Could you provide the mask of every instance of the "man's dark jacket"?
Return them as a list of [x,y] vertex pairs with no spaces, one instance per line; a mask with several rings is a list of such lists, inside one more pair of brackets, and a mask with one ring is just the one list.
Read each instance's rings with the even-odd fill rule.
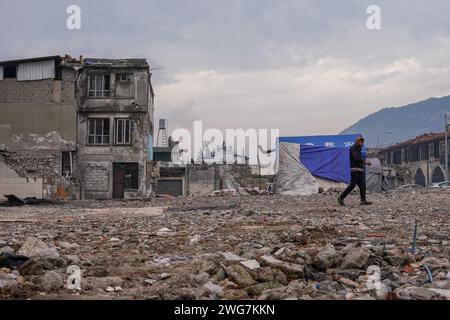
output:
[[362,148],[360,146],[359,148],[355,145],[353,145],[350,149],[350,167],[353,168],[357,168],[364,169],[364,159],[361,152]]

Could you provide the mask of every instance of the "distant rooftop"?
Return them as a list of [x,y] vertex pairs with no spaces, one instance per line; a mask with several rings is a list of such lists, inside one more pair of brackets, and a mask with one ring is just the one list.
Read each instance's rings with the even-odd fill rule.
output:
[[56,55],[51,56],[46,56],[30,58],[19,59],[0,61],[0,65],[15,65],[21,63],[33,62],[49,60],[54,60],[58,63],[61,62],[71,64],[80,64],[80,60],[82,60],[82,64],[85,66],[104,67],[127,67],[148,68],[149,66],[146,59],[116,59],[94,58],[86,58],[80,57],[80,59],[73,58],[69,55],[62,56]]
[[[383,151],[388,151],[392,150],[397,149],[411,145],[425,143],[434,142],[432,141],[444,139],[445,135],[445,132],[438,132],[436,133],[427,133],[408,140],[391,146],[389,146],[383,149]],[[450,133],[449,135],[449,140],[450,138]]]
[[53,56],[47,56],[31,58],[17,59],[14,60],[0,61],[0,65],[16,64],[21,63],[32,62],[48,60],[58,60],[58,61],[62,59],[59,55],[55,55]]
[[148,63],[147,63],[146,59],[114,59],[92,58],[84,58],[83,61],[83,65],[90,66],[94,66],[117,67],[148,67]]

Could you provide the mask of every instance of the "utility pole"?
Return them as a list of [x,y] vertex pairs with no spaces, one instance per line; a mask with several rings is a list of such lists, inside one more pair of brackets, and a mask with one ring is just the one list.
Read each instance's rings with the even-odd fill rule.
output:
[[260,147],[262,146],[258,145],[257,155],[258,167],[258,172],[259,178],[258,176],[259,184],[259,188],[261,191],[261,167],[259,153],[259,148],[262,148]]
[[448,115],[449,114],[445,113],[445,176],[447,182],[448,180],[448,126]]
[[378,133],[377,136],[377,144],[376,146],[377,150],[378,150],[380,146],[379,145],[379,139],[381,135],[390,135],[394,133],[391,132],[380,132],[382,133]]

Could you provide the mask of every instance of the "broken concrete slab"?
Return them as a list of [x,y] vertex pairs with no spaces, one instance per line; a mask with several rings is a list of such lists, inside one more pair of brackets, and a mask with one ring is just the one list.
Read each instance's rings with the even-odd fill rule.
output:
[[281,260],[269,255],[264,255],[259,258],[262,264],[270,266],[274,268],[277,268],[283,271],[289,277],[295,279],[304,277],[304,266],[302,265],[292,263]]
[[242,265],[250,270],[256,270],[261,267],[258,261],[256,260],[245,260],[240,262]]
[[370,254],[370,252],[365,249],[360,247],[361,248],[355,248],[350,250],[346,256],[344,258],[341,265],[341,269],[364,269],[367,265]]
[[231,281],[242,287],[246,287],[255,284],[256,282],[252,277],[249,272],[246,271],[245,268],[240,265],[236,264],[228,267],[223,266],[226,273],[226,274]]
[[400,288],[394,291],[394,292],[400,299],[409,300],[431,300],[439,295],[438,293],[430,289],[425,288],[421,287],[408,287],[404,288]]
[[[1,298],[29,298],[40,296],[39,279],[50,269],[67,277],[66,268],[78,259],[68,259],[67,255],[77,255],[81,261],[78,265],[82,270],[82,291],[76,293],[78,298],[91,297],[173,299],[183,298],[190,299],[218,298],[223,299],[384,299],[396,298],[395,290],[407,287],[422,287],[428,289],[449,290],[450,269],[443,260],[449,258],[445,235],[449,234],[450,191],[443,190],[436,199],[434,194],[398,195],[394,198],[389,195],[371,195],[375,201],[373,206],[361,208],[350,197],[347,207],[334,207],[335,199],[332,193],[301,197],[188,197],[168,199],[152,199],[151,203],[137,200],[76,201],[36,207],[0,207],[0,239],[17,252],[31,234],[51,248],[56,244],[62,255],[57,259],[31,258],[27,268],[6,268],[2,271],[16,277],[17,290],[13,287],[0,291]],[[367,288],[367,268],[340,269],[345,253],[362,247],[370,254],[367,265],[379,265],[382,283],[388,294]],[[405,226],[413,228],[417,210],[422,210],[421,215],[428,222],[419,224],[419,234],[426,234],[428,238],[417,242],[417,254],[409,260],[409,270],[399,266],[396,259],[384,259],[389,256],[406,256],[412,240],[404,235]],[[325,272],[315,269],[314,258],[322,251],[326,251],[331,245],[338,252],[339,258]],[[223,269],[238,266],[246,272],[246,283],[237,284]],[[282,266],[285,262],[304,267],[305,276],[295,279]],[[101,287],[92,287],[92,278],[119,277],[121,283],[100,283]],[[223,296],[219,297],[203,287],[208,281],[223,288]],[[261,267],[252,271],[240,263],[249,260],[257,260]],[[433,274],[433,283],[427,283],[427,276],[423,266],[426,261]],[[157,236],[156,231],[165,228],[177,233],[172,236]],[[260,259],[264,255],[273,257],[279,262],[270,266]],[[68,292],[64,287],[53,292],[52,297],[62,296]],[[189,239],[200,235],[202,240],[191,245]],[[228,262],[220,252],[235,254]],[[354,229],[362,223],[371,229],[367,230]],[[159,277],[166,272],[173,276],[164,280]],[[418,293],[405,299],[425,298]],[[104,292],[107,285],[115,290],[108,293]],[[428,210],[430,200],[437,209]],[[383,238],[369,237],[373,234],[383,234]],[[446,299],[435,293],[432,299]],[[110,242],[111,237],[116,237],[121,241]],[[436,239],[441,241],[430,243],[426,239]],[[271,288],[272,283],[278,283],[276,288]],[[165,208],[177,208],[170,212]],[[147,213],[157,211],[158,215]],[[78,245],[66,245],[59,242]]]
[[434,288],[430,288],[428,289],[436,293],[440,296],[446,298],[448,300],[450,300],[450,290],[438,289]]
[[63,285],[64,283],[62,274],[59,273],[54,271],[48,271],[40,278],[39,282],[40,281],[39,285],[41,290],[48,292],[55,291],[59,290]]
[[13,287],[17,285],[17,280],[16,282],[17,277],[14,275],[10,273],[7,273],[1,270],[0,271],[0,290],[2,289],[9,288]]
[[217,295],[219,297],[223,296],[223,289],[221,286],[217,285],[210,281],[208,281],[203,287],[210,293]]
[[59,258],[59,254],[57,250],[48,246],[45,242],[34,237],[27,237],[21,248],[17,252],[18,255],[26,256],[32,258],[36,257],[53,258]]
[[243,261],[247,260],[246,259],[235,254],[231,252],[224,252],[220,254],[223,256],[225,262],[233,263],[237,263]]
[[329,245],[323,249],[315,256],[313,260],[313,264],[315,268],[322,271],[326,271],[326,270],[334,265],[339,255],[337,251],[333,248],[335,247]]
[[[4,250],[7,252],[0,253],[0,268],[4,267],[14,269],[18,268],[24,264],[25,262],[29,260],[29,258],[24,256],[16,255],[10,252],[14,250]],[[3,248],[7,248],[9,247],[5,247]]]

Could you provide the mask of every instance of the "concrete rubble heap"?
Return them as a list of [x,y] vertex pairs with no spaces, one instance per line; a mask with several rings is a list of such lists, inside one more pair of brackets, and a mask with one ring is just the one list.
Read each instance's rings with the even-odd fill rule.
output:
[[[348,198],[346,208],[336,205],[336,193],[320,194],[306,197],[260,196],[159,198],[148,201],[78,201],[40,206],[0,207],[0,299],[23,298],[39,299],[52,297],[106,299],[324,299],[350,300],[371,299],[406,299],[441,300],[450,299],[450,236],[450,190],[425,191],[371,195],[374,206],[360,207],[355,196]],[[69,265],[77,265],[81,270],[81,290],[66,288]],[[414,226],[417,220],[416,251],[411,251]]]

